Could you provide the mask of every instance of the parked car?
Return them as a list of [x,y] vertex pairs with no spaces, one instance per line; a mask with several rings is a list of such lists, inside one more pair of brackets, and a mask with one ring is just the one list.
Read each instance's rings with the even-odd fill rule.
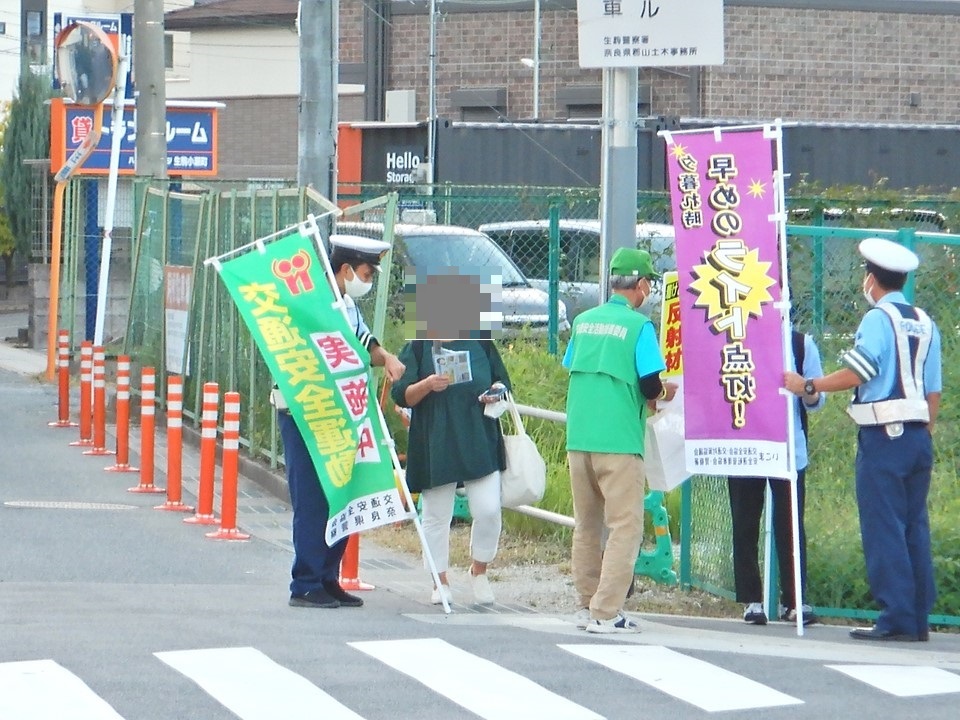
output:
[[[560,239],[559,294],[566,306],[571,321],[582,311],[597,305],[599,301],[600,222],[596,220],[561,219],[559,223]],[[547,291],[549,283],[549,220],[529,220],[482,224],[478,229],[492,238],[515,261],[534,287]],[[636,226],[637,247],[650,251],[657,272],[677,269],[674,250],[674,231],[672,225],[653,223],[641,223]],[[656,297],[644,307],[644,311],[652,314],[660,310]]]
[[[397,223],[394,227],[394,264],[402,267],[437,268],[461,268],[468,272],[473,268],[496,268],[502,280],[503,330],[510,335],[524,328],[537,332],[546,332],[549,318],[549,298],[546,292],[532,285],[517,266],[490,237],[472,228],[442,225]],[[338,222],[335,232],[379,238],[383,237],[383,223],[371,222]],[[558,331],[567,331],[570,327],[564,302],[558,301]]]

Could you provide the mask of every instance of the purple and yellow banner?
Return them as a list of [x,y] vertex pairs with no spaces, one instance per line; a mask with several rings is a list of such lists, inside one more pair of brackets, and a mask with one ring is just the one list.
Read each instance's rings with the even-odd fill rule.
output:
[[286,402],[306,444],[331,508],[325,536],[330,544],[350,534],[404,519],[403,505],[394,478],[392,460],[383,433],[376,402],[371,402],[370,358],[338,306],[312,239],[293,229],[292,234],[255,246],[244,254],[217,263],[219,274],[234,300]]
[[781,391],[784,366],[783,320],[779,307],[781,296],[781,266],[777,212],[776,143],[780,133],[770,128],[742,129],[713,128],[700,132],[671,134],[666,139],[679,283],[680,314],[682,319],[686,470],[693,474],[792,477],[788,453],[788,399]]

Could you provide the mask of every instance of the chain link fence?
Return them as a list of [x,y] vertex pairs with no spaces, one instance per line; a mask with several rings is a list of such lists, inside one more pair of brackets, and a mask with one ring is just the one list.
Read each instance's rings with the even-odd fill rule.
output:
[[[154,185],[137,193],[130,298],[122,349],[142,365],[155,365],[161,376],[160,395],[164,396],[166,365],[178,356],[164,332],[164,280],[171,267],[187,268],[190,277],[189,318],[179,356],[187,381],[185,405],[189,417],[199,418],[202,383],[211,381],[240,392],[245,404],[241,433],[251,452],[277,460],[278,438],[266,397],[272,380],[217,276],[203,261],[324,211],[308,190],[290,187],[256,190],[228,184],[205,183],[178,187]],[[945,197],[906,201],[858,199],[843,203],[812,197],[789,197],[789,258],[795,327],[815,336],[827,373],[838,367],[838,355],[850,346],[865,307],[859,288],[863,275],[856,246],[866,227],[899,233],[898,240],[916,249],[923,263],[908,289],[937,321],[943,335],[944,382],[948,393],[938,421],[935,472],[930,502],[939,597],[935,621],[960,624],[960,531],[953,520],[960,501],[956,453],[960,443],[960,413],[949,400],[958,348],[960,274],[956,236],[942,234],[960,226],[960,205]],[[599,273],[598,193],[583,189],[437,186],[432,195],[412,189],[399,195],[401,243],[404,227],[443,223],[486,232],[531,284],[550,282],[550,247],[556,251],[557,281],[563,300],[596,287]],[[843,413],[844,398],[832,398],[823,411],[810,415],[810,464],[807,475],[807,522],[810,600],[824,615],[868,617],[874,608],[865,579],[853,487],[855,429]],[[680,489],[681,582],[733,597],[729,507],[725,477],[697,477]],[[80,307],[85,298],[75,291],[87,253],[83,242],[92,205],[82,183],[72,181],[66,192],[65,237],[65,301]],[[668,197],[646,193],[638,195],[638,245],[651,249],[662,270],[673,261]],[[404,303],[373,293],[362,301],[365,315],[383,323],[387,347],[400,347]],[[341,206],[355,206],[397,188],[353,185],[339,194]],[[385,223],[382,206],[342,220]],[[394,293],[402,282],[402,269],[395,260],[388,286]],[[562,410],[562,388],[556,388],[557,404],[549,409]],[[551,215],[556,218],[557,234],[548,232]],[[553,462],[563,464],[561,442]]]

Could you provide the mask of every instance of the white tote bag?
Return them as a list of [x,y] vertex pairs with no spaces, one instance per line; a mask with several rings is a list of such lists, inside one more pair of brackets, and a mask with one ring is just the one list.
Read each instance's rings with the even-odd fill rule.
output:
[[527,435],[520,415],[513,400],[512,394],[508,393],[506,397],[516,434],[503,436],[506,453],[506,469],[501,472],[501,506],[511,508],[538,502],[544,495],[546,480],[546,465],[531,438]]

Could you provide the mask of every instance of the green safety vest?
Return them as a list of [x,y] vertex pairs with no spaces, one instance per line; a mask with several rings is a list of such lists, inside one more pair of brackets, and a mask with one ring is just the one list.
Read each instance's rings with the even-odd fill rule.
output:
[[650,319],[630,308],[623,297],[615,294],[608,303],[580,314],[574,322],[572,336],[573,350],[569,368],[570,372],[567,403],[567,451],[576,451],[643,455],[645,423],[647,413],[646,402],[640,391],[635,359],[635,352],[640,332]]

